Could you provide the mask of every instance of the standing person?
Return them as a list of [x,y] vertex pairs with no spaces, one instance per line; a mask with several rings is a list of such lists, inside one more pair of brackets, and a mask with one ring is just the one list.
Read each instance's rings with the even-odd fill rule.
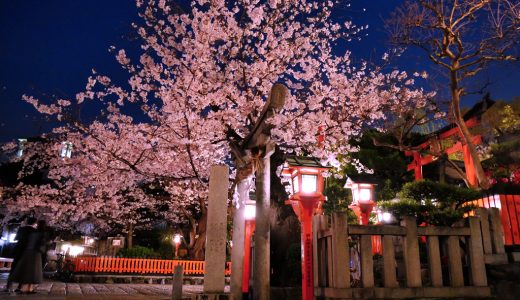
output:
[[[15,239],[17,242],[14,248],[14,255],[13,260],[4,292],[10,292],[13,280],[12,275],[14,270],[18,264],[27,245],[27,242],[30,234],[36,230],[37,219],[33,217],[28,217],[25,222],[25,225],[20,227],[17,232]],[[19,283],[17,288],[14,292],[20,292],[21,285],[18,281],[14,281]]]
[[42,254],[44,251],[44,233],[41,231],[35,230],[30,232],[27,240],[25,248],[18,263],[12,273],[11,280],[22,284],[21,289],[22,293],[33,294],[35,293],[35,286],[43,281]]
[[42,268],[44,267],[47,261],[47,252],[49,248],[50,239],[50,232],[45,220],[39,220],[37,223],[37,231],[42,233],[43,240],[42,238],[41,254]]

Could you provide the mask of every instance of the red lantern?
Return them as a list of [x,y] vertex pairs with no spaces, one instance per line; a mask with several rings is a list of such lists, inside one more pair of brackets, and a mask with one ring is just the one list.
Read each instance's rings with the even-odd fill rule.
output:
[[349,206],[355,213],[358,218],[360,224],[364,225],[368,225],[368,221],[371,213],[375,205],[374,198],[374,192],[376,184],[373,179],[367,176],[360,175],[356,176],[352,176],[348,177],[346,183],[344,187],[352,190],[353,200],[352,204]]
[[323,194],[324,186],[324,181],[323,172],[330,168],[322,165],[316,158],[289,156],[284,166],[283,175],[290,178],[291,196],[285,203],[291,205],[301,224],[302,263],[302,299],[307,300],[314,299],[313,268],[312,253],[312,219],[313,215],[321,211],[322,204],[326,200]]

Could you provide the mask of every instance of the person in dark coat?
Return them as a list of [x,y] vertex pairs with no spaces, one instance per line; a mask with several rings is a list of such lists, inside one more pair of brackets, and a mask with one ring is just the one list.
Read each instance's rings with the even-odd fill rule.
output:
[[[25,222],[25,225],[19,228],[15,237],[15,241],[18,241],[13,249],[14,255],[13,260],[5,289],[4,292],[10,292],[13,280],[12,279],[12,275],[14,270],[18,264],[26,247],[29,236],[32,232],[36,231],[37,219],[33,217],[29,217]],[[19,292],[21,287],[21,283],[17,282],[19,283],[18,287],[15,291]]]
[[34,290],[37,284],[41,283],[43,280],[42,254],[44,251],[45,241],[44,232],[42,231],[35,230],[29,233],[24,251],[22,253],[20,258],[11,275],[11,280],[22,284],[22,293],[35,293]]
[[51,241],[49,228],[47,225],[45,220],[39,220],[37,224],[37,231],[41,232],[43,235],[43,243],[41,257],[42,255],[42,268],[46,265],[47,261],[47,252],[50,247],[50,239]]

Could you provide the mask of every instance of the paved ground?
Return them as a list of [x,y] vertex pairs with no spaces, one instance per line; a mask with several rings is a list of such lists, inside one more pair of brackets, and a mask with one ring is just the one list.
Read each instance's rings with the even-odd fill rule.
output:
[[[170,299],[171,295],[171,285],[149,284],[119,284],[73,283],[66,283],[55,281],[46,281],[37,287],[37,294],[29,295],[18,295],[14,293],[9,294],[0,292],[0,299],[29,299],[33,300],[40,299],[65,299],[69,300],[78,299],[95,299],[118,300],[130,299],[143,300]],[[202,285],[183,285],[183,296],[189,297],[202,292]],[[4,288],[7,277],[8,276],[4,273],[0,275],[0,289]]]

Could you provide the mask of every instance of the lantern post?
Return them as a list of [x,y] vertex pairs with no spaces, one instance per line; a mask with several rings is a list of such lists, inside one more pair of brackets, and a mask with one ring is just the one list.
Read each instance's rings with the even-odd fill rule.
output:
[[324,186],[324,178],[322,174],[328,167],[323,166],[316,158],[289,156],[284,166],[283,175],[290,178],[291,196],[285,203],[291,205],[301,224],[302,273],[302,300],[310,300],[314,299],[313,267],[312,241],[312,217],[321,211],[322,204],[326,200],[323,194]]
[[368,225],[369,218],[375,206],[374,197],[375,184],[374,179],[370,178],[366,176],[358,175],[360,176],[352,176],[348,177],[346,183],[344,187],[351,189],[353,198],[352,204],[349,206],[355,213],[359,220],[359,224],[364,225]]
[[251,272],[251,239],[255,230],[256,206],[256,201],[252,200],[248,200],[245,205],[244,215],[245,221],[245,228],[244,251],[243,268],[242,291],[245,295],[249,293],[249,284]]
[[178,253],[179,247],[181,243],[182,236],[179,234],[175,234],[173,238],[173,241],[175,245],[175,258],[178,259]]

